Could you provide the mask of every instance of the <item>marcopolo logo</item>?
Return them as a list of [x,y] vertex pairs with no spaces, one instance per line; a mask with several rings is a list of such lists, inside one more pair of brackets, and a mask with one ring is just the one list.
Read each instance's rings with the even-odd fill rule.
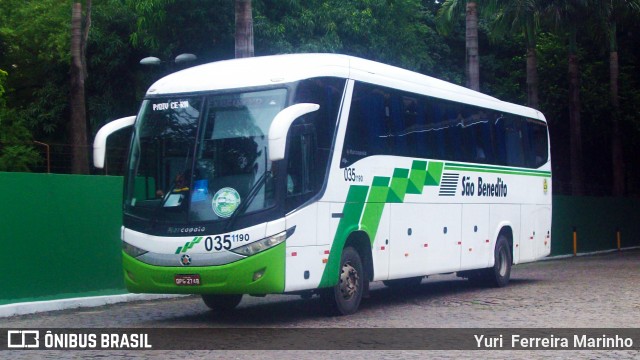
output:
[[238,207],[241,201],[239,193],[233,188],[225,187],[216,192],[212,200],[212,209],[216,215],[222,218],[227,218],[231,216]]

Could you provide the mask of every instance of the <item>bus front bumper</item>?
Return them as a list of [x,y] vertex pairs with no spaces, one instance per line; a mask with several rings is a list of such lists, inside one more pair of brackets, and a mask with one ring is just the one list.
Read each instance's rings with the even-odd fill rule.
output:
[[[123,252],[123,264],[125,284],[128,291],[135,293],[197,294],[253,294],[257,295],[283,292],[285,284],[285,244],[283,243],[260,253],[229,264],[214,266],[195,267],[183,266],[177,267],[149,265],[138,260]],[[176,276],[199,275],[199,285],[176,285]]]

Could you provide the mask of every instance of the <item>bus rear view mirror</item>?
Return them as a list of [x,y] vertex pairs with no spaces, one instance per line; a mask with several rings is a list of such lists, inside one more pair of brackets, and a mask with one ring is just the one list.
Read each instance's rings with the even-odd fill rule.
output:
[[275,117],[269,129],[268,139],[269,153],[269,161],[275,161],[284,159],[285,154],[287,133],[292,123],[301,116],[318,110],[320,106],[318,104],[306,103],[300,103],[288,107],[279,112]]
[[113,133],[126,127],[134,125],[136,116],[128,116],[130,117],[121,118],[110,122],[102,127],[97,133],[94,140],[93,151],[93,158],[94,166],[101,169],[104,168],[105,157],[106,153],[106,142],[108,137]]

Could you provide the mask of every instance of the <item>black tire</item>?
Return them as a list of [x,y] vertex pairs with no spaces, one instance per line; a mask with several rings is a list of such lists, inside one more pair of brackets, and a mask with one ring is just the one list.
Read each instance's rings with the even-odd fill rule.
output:
[[510,274],[512,263],[512,253],[507,238],[503,235],[499,235],[494,252],[494,266],[481,272],[481,280],[488,285],[494,287],[503,287],[507,285],[510,279]]
[[407,290],[415,288],[419,286],[422,282],[423,276],[413,277],[400,279],[384,280],[383,283],[386,286],[393,289],[403,290]]
[[235,309],[240,302],[242,298],[243,294],[201,294],[204,303],[208,307],[213,311],[217,313],[221,313]]
[[335,315],[349,315],[355,313],[358,309],[362,298],[365,285],[365,276],[360,255],[353,247],[346,247],[343,251],[340,263],[339,279],[337,284],[333,287],[324,290],[321,295],[327,306],[330,314]]

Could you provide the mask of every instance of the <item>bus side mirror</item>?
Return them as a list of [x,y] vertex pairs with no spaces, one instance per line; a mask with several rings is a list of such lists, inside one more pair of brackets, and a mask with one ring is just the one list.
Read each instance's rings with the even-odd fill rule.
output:
[[128,116],[130,117],[121,118],[110,122],[102,127],[97,133],[94,140],[93,151],[93,158],[94,166],[101,169],[104,168],[106,149],[106,142],[109,135],[123,128],[134,125],[136,116]]
[[268,139],[269,153],[269,161],[275,161],[284,159],[285,154],[287,133],[292,123],[301,116],[311,112],[317,111],[320,107],[318,104],[306,103],[300,103],[288,107],[280,111],[275,117],[269,129]]

